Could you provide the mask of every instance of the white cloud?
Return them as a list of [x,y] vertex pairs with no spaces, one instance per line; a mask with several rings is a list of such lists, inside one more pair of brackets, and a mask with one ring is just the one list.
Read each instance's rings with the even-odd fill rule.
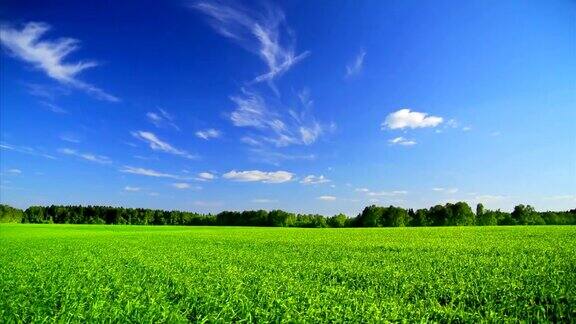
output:
[[81,141],[79,137],[73,134],[69,133],[65,133],[63,134],[62,134],[58,137],[63,141],[64,141],[76,144],[80,143]]
[[467,131],[471,131],[472,129],[472,127],[470,126],[466,126],[462,128],[463,129],[461,130],[466,132]]
[[219,130],[213,129],[211,129],[213,128],[199,131],[198,130],[195,134],[196,136],[205,140],[208,140],[212,138],[218,138],[221,136],[221,132]]
[[[210,18],[212,27],[220,34],[238,43],[246,49],[257,54],[267,65],[268,71],[258,76],[245,86],[252,88],[253,83],[267,81],[276,95],[266,99],[259,93],[252,89],[241,88],[241,94],[229,97],[235,106],[229,117],[234,126],[254,128],[259,134],[255,135],[245,136],[240,140],[248,145],[257,146],[272,145],[278,147],[283,147],[291,145],[309,145],[315,142],[325,132],[325,127],[316,121],[311,114],[309,105],[311,101],[303,102],[304,109],[297,113],[282,106],[279,93],[272,81],[280,76],[301,60],[307,56],[308,52],[297,54],[294,49],[293,33],[287,28],[283,12],[268,2],[262,10],[254,11],[237,3],[235,5],[218,2],[200,1],[191,6],[195,9],[199,10]],[[207,139],[202,133],[196,133],[199,137]]]
[[403,137],[397,137],[393,139],[390,139],[388,142],[393,145],[411,146],[416,144],[418,143],[413,140],[409,140]]
[[572,195],[566,194],[568,195],[560,195],[544,197],[544,200],[561,201],[576,201],[576,195]]
[[133,174],[147,176],[152,177],[167,178],[180,179],[180,177],[176,175],[165,173],[160,172],[150,169],[141,168],[137,167],[125,166],[123,168],[119,170],[120,172]]
[[405,195],[409,192],[402,190],[397,190],[395,191],[385,191],[375,192],[371,191],[367,192],[367,195],[373,197],[381,197],[379,196],[387,197],[391,197],[403,195]]
[[329,201],[335,201],[337,198],[334,196],[325,195],[317,197],[318,200]]
[[12,169],[7,170],[7,174],[8,173],[16,175],[19,175],[23,172],[19,169],[14,168]]
[[364,192],[366,193],[371,191],[367,188],[356,188],[355,191],[358,192]]
[[141,191],[141,188],[139,187],[125,186],[124,189],[124,191],[132,192],[136,192]]
[[213,180],[217,177],[213,174],[208,172],[201,172],[197,174],[197,176],[196,180],[204,181],[208,181]]
[[355,58],[354,61],[347,65],[346,68],[346,77],[350,77],[359,74],[362,70],[366,53],[366,52],[363,48]]
[[240,138],[240,141],[246,144],[253,146],[261,146],[262,144],[261,142],[251,137],[247,136]]
[[459,191],[458,188],[448,188],[436,187],[431,189],[433,190],[433,191],[446,193],[449,194],[453,194]]
[[71,38],[61,38],[54,40],[41,40],[44,34],[50,30],[50,25],[43,23],[29,22],[20,30],[7,25],[0,26],[0,41],[9,51],[14,56],[22,60],[31,64],[36,68],[43,71],[50,77],[64,84],[69,85],[86,92],[99,99],[114,102],[120,101],[117,97],[113,96],[94,86],[79,80],[77,77],[82,71],[99,65],[94,61],[80,61],[72,63],[65,63],[64,61],[68,55],[79,49],[79,41]]
[[449,119],[446,123],[446,127],[454,128],[458,128],[459,126],[459,124],[457,120],[453,119]]
[[[294,48],[293,33],[286,27],[284,13],[279,9],[271,5],[257,12],[239,6],[233,7],[218,3],[199,2],[192,6],[211,18],[212,27],[220,34],[238,43],[246,49],[257,54],[267,65],[268,71],[256,77],[253,82],[271,81],[280,76],[308,55],[307,51],[296,55]],[[281,40],[285,41],[284,45]]]
[[279,129],[283,128],[283,123],[277,119],[277,115],[269,111],[263,98],[255,92],[252,92],[242,89],[242,95],[233,96],[230,98],[236,105],[236,109],[231,113],[230,118],[234,125],[240,127],[246,127],[248,126],[262,129],[266,128]]
[[41,104],[45,106],[49,111],[60,114],[67,114],[68,112],[64,109],[59,106],[49,103],[45,102],[41,102]]
[[301,180],[300,183],[308,185],[309,184],[320,184],[330,182],[330,180],[326,178],[322,175],[318,176],[312,175],[308,175]]
[[190,184],[186,183],[173,183],[172,186],[178,189],[189,189],[191,187]]
[[149,144],[150,148],[154,150],[181,156],[188,159],[196,159],[197,157],[183,150],[178,149],[174,147],[168,143],[161,140],[153,133],[144,131],[135,131],[131,133],[134,137],[143,141]]
[[[326,127],[317,122],[312,114],[312,101],[308,99],[307,91],[303,91],[304,94],[299,94],[301,106],[300,111],[278,107],[271,107],[261,95],[253,91],[242,89],[242,94],[230,97],[236,106],[234,111],[230,115],[230,119],[235,126],[240,127],[250,127],[255,129],[260,132],[261,136],[245,136],[240,140],[244,143],[255,146],[261,146],[264,144],[271,144],[277,147],[283,147],[291,145],[310,145],[315,142],[325,132]],[[328,130],[334,129],[335,125],[331,125]],[[277,101],[272,98],[271,101]]]
[[55,160],[56,158],[53,156],[44,153],[34,148],[25,146],[17,146],[10,144],[4,143],[0,143],[0,148],[6,150],[8,150],[24,154],[43,157],[49,159]]
[[426,113],[418,112],[411,111],[410,109],[401,109],[395,112],[390,113],[382,124],[382,128],[397,129],[411,128],[434,127],[438,126],[439,124],[443,122],[443,118],[435,116],[430,116]]
[[58,97],[64,95],[69,95],[70,91],[69,87],[64,87],[58,84],[54,85],[50,84],[26,83],[24,83],[25,88],[30,95],[44,99],[53,101]]
[[205,201],[200,200],[192,202],[194,205],[204,207],[218,207],[223,205],[224,203],[220,201]]
[[159,109],[155,112],[147,112],[146,115],[147,119],[158,128],[169,127],[174,128],[174,129],[179,131],[181,129],[174,123],[174,119],[173,116],[163,109]]
[[88,161],[97,163],[102,164],[108,164],[112,163],[112,162],[108,157],[100,155],[96,155],[91,153],[85,153],[77,152],[76,150],[68,148],[62,148],[57,151],[63,154],[69,155],[81,158]]
[[282,161],[286,161],[301,160],[311,161],[316,159],[316,155],[312,154],[295,154],[283,153],[271,150],[267,148],[253,148],[249,150],[256,155],[250,159],[256,162],[262,162],[274,165],[279,165]]
[[323,131],[321,126],[318,123],[314,122],[313,123],[310,127],[301,126],[299,129],[301,141],[306,145],[309,145],[315,142],[320,135],[321,135]]
[[277,202],[277,200],[261,198],[256,198],[258,199],[253,199],[252,202],[255,203],[273,203]]
[[235,181],[248,182],[280,183],[281,183],[293,180],[294,174],[286,171],[266,172],[257,170],[243,171],[237,171],[233,170],[229,172],[224,174],[223,178]]

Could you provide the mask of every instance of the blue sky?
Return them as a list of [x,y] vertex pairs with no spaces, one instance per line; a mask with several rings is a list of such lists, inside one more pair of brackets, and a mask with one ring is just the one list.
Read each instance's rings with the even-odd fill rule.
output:
[[2,52],[0,56],[0,202],[22,207],[37,204],[97,204],[217,212],[222,210],[273,209],[330,214],[342,212],[355,216],[366,204],[395,205],[416,208],[460,200],[508,210],[518,203],[530,203],[538,209],[576,208],[576,4],[572,1],[295,1],[267,2],[177,1],[112,2],[96,1],[6,1],[0,10]]

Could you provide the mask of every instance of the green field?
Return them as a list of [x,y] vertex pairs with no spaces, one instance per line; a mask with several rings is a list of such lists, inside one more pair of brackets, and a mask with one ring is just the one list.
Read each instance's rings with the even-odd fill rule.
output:
[[323,229],[220,227],[178,227],[74,225],[1,225],[0,229],[0,322],[63,321],[177,322],[188,321],[294,321],[298,322],[411,320],[416,321],[546,320],[576,322],[576,227],[568,226]]

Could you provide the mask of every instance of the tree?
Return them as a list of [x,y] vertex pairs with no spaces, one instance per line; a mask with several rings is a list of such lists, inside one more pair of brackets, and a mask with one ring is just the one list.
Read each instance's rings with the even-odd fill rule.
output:
[[478,203],[476,207],[476,217],[481,217],[484,213],[484,207],[482,203]]
[[427,226],[431,225],[431,223],[428,217],[428,210],[426,209],[418,209],[415,213],[414,217],[412,219],[412,226]]
[[520,204],[520,205],[515,206],[514,210],[511,214],[512,219],[514,219],[517,224],[526,225],[544,225],[545,223],[541,216],[536,213],[533,207],[529,205],[524,205]]
[[486,211],[482,210],[482,212],[478,215],[477,216],[477,224],[483,226],[493,226],[498,225],[498,213],[493,211]]
[[348,221],[348,217],[345,215],[341,213],[337,215],[335,215],[328,220],[328,223],[330,227],[340,228],[348,226],[347,225]]
[[576,210],[552,212],[538,212],[530,205],[517,205],[512,213],[499,210],[485,210],[482,204],[477,205],[475,214],[466,202],[459,202],[433,206],[429,209],[409,210],[395,206],[384,207],[372,205],[367,207],[355,218],[348,218],[343,213],[328,218],[317,214],[295,214],[279,210],[268,212],[264,210],[232,211],[224,211],[216,215],[187,212],[113,207],[107,206],[32,206],[24,211],[5,205],[0,205],[0,222],[46,223],[95,224],[180,225],[219,225],[242,226],[339,227],[423,226],[499,225],[544,225],[548,224],[567,225],[576,225]]
[[10,206],[2,204],[0,204],[0,223],[18,223],[22,222],[24,216],[24,212],[20,209],[14,208]]
[[435,205],[429,209],[428,214],[429,223],[428,226],[440,226],[447,225],[447,220],[448,222],[449,216],[448,210],[445,206],[439,205]]
[[286,227],[293,226],[296,222],[296,217],[294,214],[290,213],[280,210],[273,210],[268,214],[269,222],[269,226]]
[[44,207],[38,206],[32,206],[27,209],[26,208],[24,220],[23,222],[30,223],[43,223],[45,222],[44,213]]
[[408,223],[408,214],[406,210],[402,208],[398,207],[391,206],[382,210],[382,218],[381,225],[388,227],[405,227]]
[[366,207],[358,217],[358,222],[357,222],[360,227],[377,227],[382,226],[381,219],[382,221],[383,208],[373,205],[370,206]]
[[475,216],[470,206],[465,202],[457,202],[456,204],[452,204],[449,206],[451,209],[451,219],[449,222],[450,225],[461,226],[466,226],[475,225],[476,221]]

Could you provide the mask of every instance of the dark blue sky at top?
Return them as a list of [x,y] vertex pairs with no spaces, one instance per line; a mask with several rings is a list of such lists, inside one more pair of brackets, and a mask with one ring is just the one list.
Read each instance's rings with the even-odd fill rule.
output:
[[[5,31],[20,31],[31,21],[51,26],[39,39],[54,42],[66,36],[78,40],[78,49],[65,56],[62,62],[96,61],[97,65],[74,75],[76,84],[55,79],[32,62],[25,60],[4,41],[0,58],[0,142],[1,202],[23,207],[33,204],[99,204],[206,211],[229,209],[280,208],[294,211],[355,214],[368,204],[392,204],[415,208],[453,201],[484,202],[487,207],[509,209],[516,203],[530,203],[540,209],[565,209],[576,205],[576,4],[571,1],[283,1],[242,2],[146,1],[4,1],[0,7],[0,21]],[[256,19],[280,14],[277,45],[298,54],[309,53],[267,82],[253,80],[269,71],[257,40],[237,41],[217,31],[226,23],[213,18],[199,3],[218,11],[227,8]],[[261,126],[244,125],[233,117],[239,106],[234,98],[247,99],[252,95],[263,99]],[[441,118],[442,122],[403,127],[386,124],[386,119],[402,109]],[[120,100],[104,100],[78,85],[80,81]],[[230,27],[235,34],[245,36],[236,20]],[[171,148],[150,144],[150,134]],[[213,130],[218,134],[205,140],[198,133]],[[286,127],[277,131],[272,121],[281,120]],[[285,142],[278,142],[279,134],[292,136]],[[161,117],[161,122],[152,122],[150,112]]]

